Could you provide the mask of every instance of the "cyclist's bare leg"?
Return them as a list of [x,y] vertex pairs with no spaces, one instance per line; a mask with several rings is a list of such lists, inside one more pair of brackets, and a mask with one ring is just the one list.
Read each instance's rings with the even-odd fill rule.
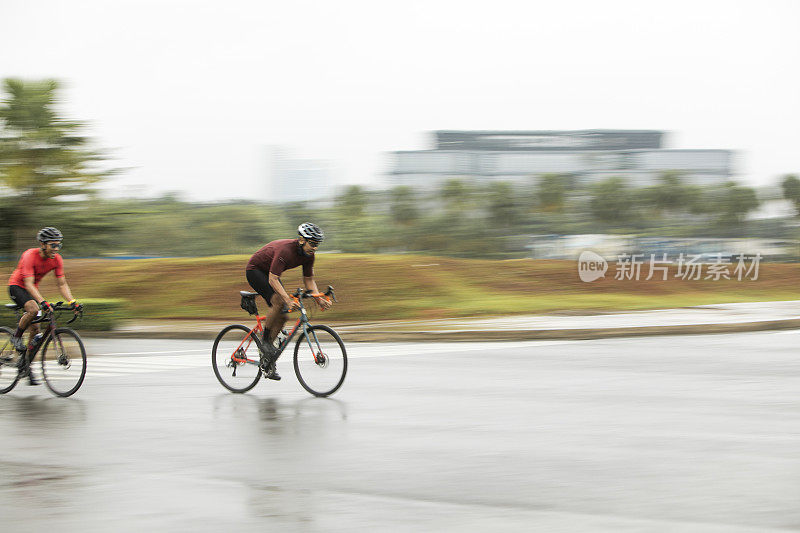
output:
[[[18,324],[18,330],[19,336],[22,337],[25,330],[30,326],[28,343],[25,343],[19,348],[24,350],[24,346],[27,346],[32,340],[34,335],[39,332],[38,324],[31,324],[31,321],[38,315],[39,307],[34,300],[28,300],[23,307],[25,311]],[[28,375],[30,385],[38,385],[39,383],[29,370],[30,360],[34,355],[28,349],[20,359],[18,363],[18,367],[21,375]]]
[[[38,315],[39,307],[34,300],[28,300],[24,305],[24,312],[18,324],[20,335],[27,329],[33,319]],[[31,329],[31,335],[34,335],[38,330],[38,325],[34,324]]]
[[284,326],[287,320],[287,314],[283,313],[284,301],[278,294],[273,294],[271,301],[272,305],[269,309],[265,325],[265,331],[268,343],[271,344]]
[[271,297],[271,306],[266,315],[264,336],[265,340],[264,344],[265,352],[264,357],[261,362],[261,367],[264,372],[265,377],[274,380],[280,380],[281,378],[276,369],[277,351],[273,346],[273,342],[286,321],[286,316],[283,312],[283,299],[276,294]]

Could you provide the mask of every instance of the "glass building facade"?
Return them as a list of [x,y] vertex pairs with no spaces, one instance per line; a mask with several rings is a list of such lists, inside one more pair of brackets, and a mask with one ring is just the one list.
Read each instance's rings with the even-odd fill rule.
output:
[[546,173],[567,174],[581,183],[594,183],[610,177],[623,177],[634,187],[655,183],[660,175],[668,171],[678,171],[686,182],[702,185],[720,183],[731,180],[733,151],[716,149],[664,149],[661,144],[665,132],[650,130],[580,130],[574,131],[435,131],[436,147],[429,150],[391,152],[389,179],[392,186],[407,185],[418,187],[434,186],[446,179],[457,178],[481,181],[498,180],[521,182]]

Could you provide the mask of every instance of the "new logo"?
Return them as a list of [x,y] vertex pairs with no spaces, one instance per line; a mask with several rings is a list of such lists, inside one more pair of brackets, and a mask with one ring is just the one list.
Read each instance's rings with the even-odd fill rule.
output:
[[608,269],[608,263],[603,257],[591,251],[586,250],[581,253],[578,260],[578,272],[580,279],[584,282],[591,282],[603,277]]

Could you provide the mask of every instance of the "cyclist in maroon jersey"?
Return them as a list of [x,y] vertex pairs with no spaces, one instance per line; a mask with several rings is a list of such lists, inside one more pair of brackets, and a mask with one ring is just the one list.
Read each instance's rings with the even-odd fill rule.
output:
[[[24,354],[28,348],[21,336],[39,312],[40,308],[44,311],[52,309],[51,304],[47,302],[38,290],[38,285],[43,276],[52,270],[55,270],[56,282],[61,294],[74,309],[80,307],[72,296],[64,274],[63,259],[57,252],[62,246],[63,235],[58,229],[51,227],[45,227],[38,232],[37,237],[41,247],[28,249],[22,254],[18,265],[10,277],[8,284],[8,290],[11,298],[24,312],[11,339],[14,346],[19,352]],[[31,341],[39,329],[37,324],[32,324],[30,337]],[[29,380],[31,385],[38,385],[32,374],[28,373]]]
[[[279,277],[284,271],[300,266],[303,270],[303,281],[306,289],[319,294],[314,278],[313,266],[316,250],[324,238],[323,232],[316,224],[306,222],[298,227],[298,238],[272,241],[257,251],[249,260],[246,267],[246,278],[251,287],[262,296],[270,308],[267,314],[264,337],[265,354],[261,363],[266,375],[269,379],[280,380],[281,378],[276,369],[274,355],[276,350],[273,343],[287,320],[286,315],[282,312],[284,303],[290,311],[299,308],[297,303],[286,291]],[[329,308],[331,304],[326,298],[316,297],[317,303],[324,309]]]

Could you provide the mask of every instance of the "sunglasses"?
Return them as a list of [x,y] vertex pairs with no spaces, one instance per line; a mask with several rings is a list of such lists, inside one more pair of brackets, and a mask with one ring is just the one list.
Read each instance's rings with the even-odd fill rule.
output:
[[46,245],[53,249],[58,250],[62,248],[62,243],[60,242],[47,242]]
[[314,248],[318,248],[320,244],[320,243],[315,241],[307,240],[306,242],[310,247]]

